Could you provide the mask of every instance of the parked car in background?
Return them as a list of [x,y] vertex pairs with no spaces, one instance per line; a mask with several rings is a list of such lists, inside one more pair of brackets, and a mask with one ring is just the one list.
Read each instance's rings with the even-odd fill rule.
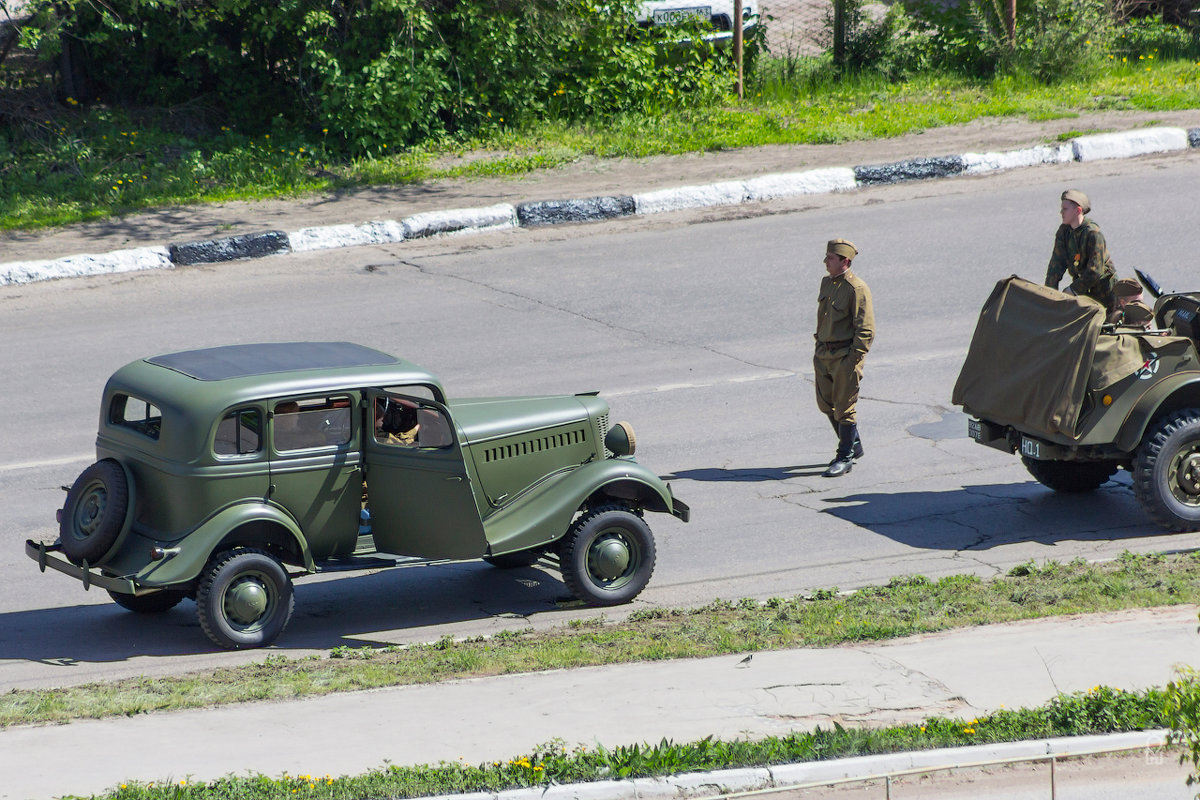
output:
[[95,462],[77,478],[58,513],[59,537],[53,544],[28,539],[25,552],[45,571],[47,567],[106,590],[117,604],[136,613],[164,612],[186,599],[194,600],[201,629],[215,644],[232,649],[269,645],[284,631],[293,610],[292,579],[300,575],[480,559],[498,567],[529,566],[542,559],[559,570],[568,589],[586,605],[605,606],[631,602],[647,584],[655,566],[657,548],[644,514],[657,511],[688,521],[689,509],[658,476],[634,460],[635,437],[628,423],[610,424],[608,404],[594,393],[563,396],[449,400],[438,378],[415,364],[364,346],[343,342],[292,342],[224,346],[149,357],[128,364],[110,376],[102,396]]
[[[644,0],[637,15],[637,22],[644,27],[688,24],[711,29],[703,38],[716,44],[723,44],[731,41],[733,33],[734,5],[733,0],[715,0],[701,3],[672,0]],[[758,23],[759,18],[756,12],[756,3],[746,0],[742,5],[743,30],[747,36]]]

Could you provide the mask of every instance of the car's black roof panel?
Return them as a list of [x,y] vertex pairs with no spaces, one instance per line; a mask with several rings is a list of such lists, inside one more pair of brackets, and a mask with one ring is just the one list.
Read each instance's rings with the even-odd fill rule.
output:
[[148,363],[170,369],[199,380],[214,381],[290,371],[389,365],[400,363],[397,358],[368,347],[348,342],[282,342],[233,345],[179,352],[146,358]]

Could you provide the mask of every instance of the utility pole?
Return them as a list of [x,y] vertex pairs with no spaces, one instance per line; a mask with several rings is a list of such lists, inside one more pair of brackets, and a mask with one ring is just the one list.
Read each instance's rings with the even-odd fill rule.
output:
[[739,100],[743,99],[744,94],[743,51],[743,0],[734,0],[734,7],[732,24],[733,38],[733,56],[736,72],[736,92]]

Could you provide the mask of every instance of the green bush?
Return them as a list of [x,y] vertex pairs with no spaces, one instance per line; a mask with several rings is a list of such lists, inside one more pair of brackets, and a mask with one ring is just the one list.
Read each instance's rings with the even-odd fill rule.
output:
[[1112,53],[1118,57],[1136,58],[1140,56],[1147,57],[1178,59],[1200,59],[1200,27],[1188,28],[1154,19],[1132,19],[1117,28],[1112,41]]
[[700,40],[687,47],[674,46],[668,59],[662,46],[671,31],[639,29],[634,23],[635,0],[596,4],[583,0],[350,0],[340,3],[306,0],[259,3],[248,0],[212,0],[203,4],[162,0],[33,0],[36,21],[24,39],[58,68],[61,100],[69,104],[101,101],[110,105],[186,109],[201,127],[225,123],[248,132],[324,131],[327,141],[355,153],[381,153],[383,148],[538,120],[592,118],[627,112],[646,113],[709,101],[729,83],[728,65]]

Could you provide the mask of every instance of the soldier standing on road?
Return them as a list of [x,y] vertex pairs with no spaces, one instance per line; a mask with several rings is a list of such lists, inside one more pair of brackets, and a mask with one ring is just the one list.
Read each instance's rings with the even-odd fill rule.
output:
[[1062,192],[1060,210],[1062,222],[1056,233],[1052,255],[1048,266],[1045,285],[1057,289],[1064,275],[1069,273],[1072,279],[1067,291],[1076,295],[1090,297],[1103,305],[1110,314],[1115,308],[1114,288],[1115,280],[1114,266],[1098,224],[1085,217],[1092,210],[1087,196],[1081,191],[1072,189]]
[[824,473],[824,477],[835,477],[850,472],[855,458],[861,458],[864,451],[857,431],[856,408],[864,360],[874,338],[875,327],[871,294],[865,282],[850,270],[852,260],[858,254],[855,246],[844,238],[828,241],[824,262],[828,275],[822,279],[819,292],[814,362],[816,399],[819,410],[828,417],[837,433],[839,442],[834,459]]

